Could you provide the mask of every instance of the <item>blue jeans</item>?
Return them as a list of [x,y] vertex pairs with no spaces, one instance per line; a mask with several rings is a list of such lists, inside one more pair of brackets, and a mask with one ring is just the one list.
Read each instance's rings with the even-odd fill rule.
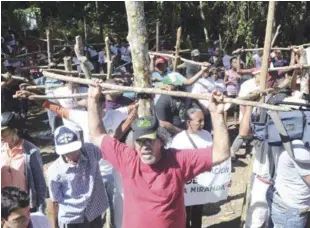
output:
[[286,205],[278,194],[276,190],[273,186],[270,186],[270,187],[267,192],[267,199],[269,210],[270,215],[269,218],[269,223],[268,228],[305,228],[307,221],[307,214],[301,214],[301,210],[289,207]]

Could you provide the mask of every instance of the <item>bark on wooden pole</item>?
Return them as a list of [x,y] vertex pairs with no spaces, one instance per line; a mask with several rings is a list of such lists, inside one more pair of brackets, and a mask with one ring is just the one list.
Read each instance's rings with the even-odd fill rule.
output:
[[109,79],[111,76],[112,68],[111,53],[110,48],[110,44],[109,37],[106,37],[105,39],[106,53],[107,61],[106,59],[107,65],[107,78]]
[[46,30],[47,44],[47,49],[48,59],[48,63],[49,67],[52,62],[52,57],[51,42],[51,35],[50,30],[48,27]]
[[64,62],[65,71],[71,72],[73,70],[72,67],[72,61],[70,56],[67,56],[63,58]]
[[84,73],[86,78],[89,79],[91,78],[91,72],[88,66],[88,60],[86,56],[84,56],[84,49],[82,40],[81,36],[76,36],[76,43],[74,47],[75,53],[80,63],[81,68]]
[[266,85],[266,80],[268,71],[268,67],[269,63],[268,64],[269,55],[271,47],[272,31],[272,26],[274,18],[275,5],[275,1],[269,1],[268,12],[266,29],[264,46],[262,62],[262,67],[260,77],[260,88],[261,90],[265,89]]
[[[262,67],[260,77],[260,90],[264,90],[266,86],[266,81],[268,70],[268,64],[269,54],[271,46],[272,32],[273,21],[274,19],[275,1],[269,1],[268,10],[267,21],[265,37],[264,48],[262,62]],[[247,193],[247,189],[251,189],[251,180],[253,169],[253,165],[255,157],[256,156],[253,156],[250,163],[246,186],[246,191],[244,201],[245,203],[243,204],[241,218],[240,227],[243,227],[246,220],[247,213],[249,205],[249,196]],[[261,99],[261,103],[265,102],[264,101],[264,96],[262,96]]]
[[[139,87],[146,88],[150,88],[151,84],[149,67],[148,44],[148,36],[146,27],[146,23],[144,9],[144,2],[132,1],[125,1],[126,10],[127,14],[128,28],[129,32],[127,37],[128,43],[129,41],[132,57],[132,61],[134,73],[134,86]],[[148,116],[152,115],[153,103],[150,99],[139,99],[138,115],[139,117]]]
[[203,3],[202,1],[198,2],[200,3],[200,8],[199,6],[200,10],[200,15],[202,19],[203,24],[203,28],[205,37],[206,44],[207,46],[209,45],[209,41],[208,32],[206,26],[206,21],[205,16],[203,10]]
[[271,43],[271,47],[273,47],[277,37],[279,34],[279,30],[281,26],[280,24],[277,28],[276,32],[273,38]]
[[156,52],[160,51],[159,50],[159,28],[160,24],[158,19],[156,22]]
[[[157,94],[173,96],[178,97],[198,99],[207,100],[211,97],[211,94],[197,94],[185,92],[177,91],[169,91],[153,88],[137,87],[114,85],[106,83],[101,83],[101,87],[111,90],[125,91],[130,92],[150,94]],[[258,102],[241,100],[239,99],[225,97],[221,102],[226,103],[232,103],[240,105],[246,105],[273,110],[282,111],[289,111],[293,110],[289,107],[281,106],[276,106]],[[64,81],[72,82],[87,85],[91,85],[95,86],[96,84],[95,82],[89,79],[75,78],[67,76],[60,75],[48,72],[49,71],[43,71],[43,76]]]
[[179,63],[180,58],[179,54],[181,41],[182,29],[180,26],[177,31],[177,37],[175,49],[175,56],[173,66],[173,71],[176,71],[177,69],[177,67]]
[[86,45],[88,37],[87,28],[87,20],[85,15],[84,17],[84,41]]
[[[310,70],[309,68],[307,69],[303,69],[300,78],[300,92],[307,94],[309,94],[309,84],[310,78],[309,73],[310,75]],[[306,64],[304,63],[310,64],[310,59],[307,58],[310,56],[305,53],[307,52],[303,50],[303,52],[300,59],[300,64]],[[310,48],[308,48],[308,49],[310,53]]]

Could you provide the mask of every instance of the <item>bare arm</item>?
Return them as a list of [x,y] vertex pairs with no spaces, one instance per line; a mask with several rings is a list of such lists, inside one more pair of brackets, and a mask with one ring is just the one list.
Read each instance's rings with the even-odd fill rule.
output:
[[303,176],[303,178],[308,185],[310,186],[310,175],[306,175],[308,176]]
[[132,123],[136,118],[137,116],[137,109],[132,109],[129,114],[127,119],[120,125],[119,126],[116,130],[114,136],[114,138],[119,139],[121,139],[125,133],[129,130]]
[[169,122],[160,120],[159,123],[160,121],[160,126],[164,128],[169,132],[173,134],[176,134],[181,132],[182,130],[179,128],[175,126]]
[[98,82],[96,87],[90,86],[88,92],[88,113],[89,129],[91,137],[93,143],[100,148],[101,148],[101,143],[103,139],[107,134],[101,119],[101,107],[99,103],[100,94],[102,89]]
[[253,108],[254,107],[248,106],[245,109],[245,111],[242,118],[240,125],[239,134],[242,137],[244,137],[248,136],[251,132],[250,123],[250,119]]
[[218,104],[213,97],[215,95],[220,95],[222,96],[220,92],[216,91],[215,91],[213,92],[212,93],[212,99],[210,99],[210,103],[209,108],[212,121],[214,135],[213,142],[213,165],[216,165],[221,163],[226,160],[230,157],[230,152],[229,145],[230,145],[228,132],[224,119],[224,114],[223,116],[224,109],[224,105],[222,104]]
[[58,226],[58,203],[54,201],[50,201],[51,217],[52,226],[53,228],[57,228]]
[[202,69],[192,77],[188,79],[185,80],[183,84],[186,86],[191,85],[197,81],[205,72],[207,68],[202,67]]

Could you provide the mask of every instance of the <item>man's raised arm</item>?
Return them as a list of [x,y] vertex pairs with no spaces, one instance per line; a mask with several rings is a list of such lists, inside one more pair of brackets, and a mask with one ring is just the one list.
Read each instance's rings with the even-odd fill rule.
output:
[[101,149],[101,143],[105,135],[106,136],[107,135],[101,118],[101,113],[102,111],[100,103],[100,97],[102,89],[98,82],[96,86],[97,87],[90,86],[88,92],[88,113],[89,129],[91,137],[92,142]]
[[222,96],[220,92],[216,91],[215,90],[212,94],[212,98],[210,100],[209,108],[212,121],[214,135],[213,140],[213,155],[212,153],[213,161],[213,166],[221,163],[226,160],[230,157],[230,151],[229,147],[230,145],[228,132],[224,119],[224,104],[218,104],[214,98],[215,95],[220,95]]

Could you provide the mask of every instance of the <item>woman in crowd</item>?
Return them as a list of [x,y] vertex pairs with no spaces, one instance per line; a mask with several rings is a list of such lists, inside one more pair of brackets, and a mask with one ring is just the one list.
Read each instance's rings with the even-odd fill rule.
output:
[[45,209],[46,185],[43,173],[43,166],[39,148],[23,138],[21,124],[16,114],[12,112],[4,112],[1,116],[1,138],[2,142],[1,147],[1,189],[7,186],[15,186],[28,193],[30,198],[30,207],[32,212],[39,211],[44,213]]
[[[206,148],[212,146],[212,138],[211,134],[207,131],[203,130],[204,126],[204,116],[203,112],[199,109],[195,108],[192,108],[186,111],[186,119],[187,129],[181,132],[174,137],[172,141],[171,147],[178,149],[189,149]],[[192,206],[186,206],[187,220],[187,228],[200,228],[202,225],[202,215],[203,205],[196,205]]]

